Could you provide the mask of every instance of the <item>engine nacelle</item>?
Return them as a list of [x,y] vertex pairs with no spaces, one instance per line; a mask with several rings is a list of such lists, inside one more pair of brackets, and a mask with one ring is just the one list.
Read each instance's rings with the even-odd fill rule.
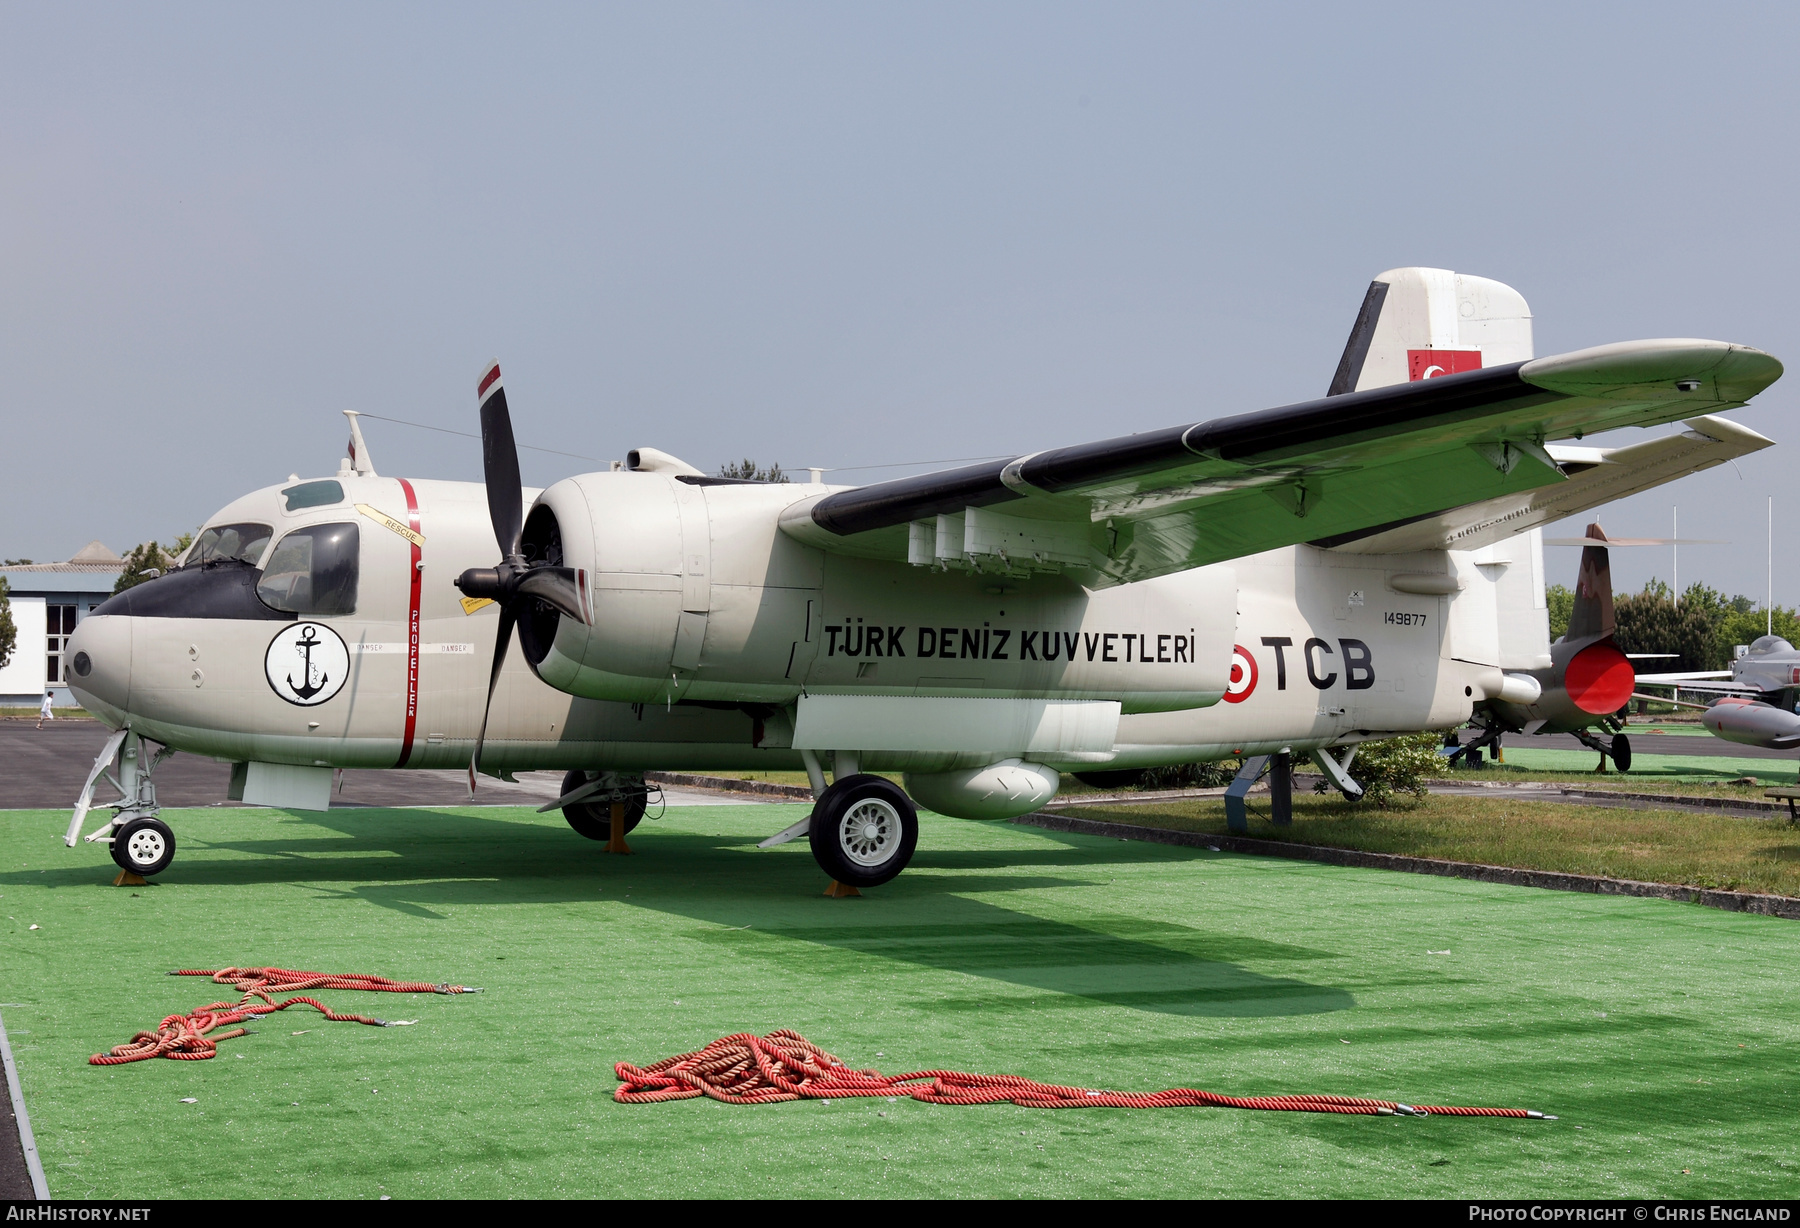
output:
[[976,820],[1007,819],[1034,812],[1054,799],[1060,788],[1060,775],[1056,770],[1034,762],[1009,759],[984,767],[951,772],[904,775],[905,788],[914,801],[931,810],[954,817]]
[[[570,694],[608,701],[790,704],[802,693],[892,696],[1003,697],[1116,700],[1127,713],[1183,710],[1218,703],[1228,685],[1236,626],[1236,575],[1231,565],[1215,565],[1141,584],[1089,591],[1071,574],[1000,575],[825,553],[780,531],[781,513],[810,492],[804,485],[722,482],[691,473],[625,471],[582,475],[559,482],[542,493],[526,520],[521,547],[527,559],[571,567],[581,574],[593,616],[589,625],[540,604],[520,619],[523,653],[543,681]],[[880,743],[843,749],[889,750]]]

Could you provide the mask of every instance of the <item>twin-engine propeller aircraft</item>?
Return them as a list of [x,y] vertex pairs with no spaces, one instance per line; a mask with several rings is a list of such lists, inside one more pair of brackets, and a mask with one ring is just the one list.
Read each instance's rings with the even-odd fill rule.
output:
[[[74,845],[98,780],[117,757],[121,800],[88,839],[108,841],[121,867],[151,874],[168,866],[175,836],[157,815],[149,767],[173,749],[233,762],[233,795],[253,804],[324,809],[335,767],[567,771],[560,807],[580,834],[604,839],[642,814],[645,769],[806,769],[817,799],[809,818],[774,839],[806,833],[822,870],[842,884],[870,887],[901,872],[917,843],[916,804],[969,820],[1019,816],[1054,798],[1062,771],[1112,770],[1240,756],[1308,754],[1341,789],[1358,790],[1343,768],[1360,739],[1463,724],[1479,702],[1538,703],[1550,666],[1538,526],[1769,445],[1770,440],[1712,413],[1742,405],[1782,373],[1774,357],[1744,346],[1701,340],[1635,341],[1534,359],[1526,302],[1507,285],[1437,269],[1386,272],[1370,286],[1326,398],[856,488],[727,481],[644,447],[622,466],[522,492],[504,386],[496,365],[479,376],[486,485],[378,477],[352,417],[352,451],[336,475],[261,489],[220,510],[173,572],[116,596],[80,623],[69,646],[75,694],[115,730],[67,829]],[[1686,429],[1620,449],[1563,444],[1598,431],[1683,421]]]

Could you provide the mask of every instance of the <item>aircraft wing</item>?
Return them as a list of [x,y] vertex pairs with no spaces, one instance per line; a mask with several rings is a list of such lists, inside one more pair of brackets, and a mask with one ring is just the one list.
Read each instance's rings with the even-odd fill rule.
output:
[[1348,553],[1382,554],[1441,549],[1474,550],[1520,533],[1582,512],[1773,445],[1774,441],[1727,418],[1703,416],[1685,420],[1686,430],[1618,448],[1569,447],[1550,443],[1546,448],[1566,479],[1528,491],[1487,498],[1402,523],[1315,542]]
[[[1126,583],[1302,542],[1342,546],[1431,517],[1568,485],[1605,462],[1558,461],[1545,445],[1624,426],[1650,426],[1742,404],[1781,375],[1781,364],[1762,351],[1710,340],[1662,340],[1625,343],[1366,391],[814,496],[786,509],[780,527],[810,545],[841,554],[997,573],[1070,570],[1094,587]],[[1544,504],[1547,520],[1629,493],[1606,484],[1603,473],[1574,506]],[[1770,442],[1731,423],[1726,448],[1753,450]],[[1514,518],[1495,537],[1531,527]]]
[[1704,689],[1685,687],[1688,683],[1706,680],[1726,679],[1734,677],[1731,670],[1711,671],[1641,674],[1636,675],[1635,682],[1657,685],[1683,684],[1685,689]]

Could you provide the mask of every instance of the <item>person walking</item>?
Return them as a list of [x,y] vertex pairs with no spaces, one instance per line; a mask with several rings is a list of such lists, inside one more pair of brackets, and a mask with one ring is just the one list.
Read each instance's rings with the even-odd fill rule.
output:
[[53,693],[47,689],[40,705],[40,713],[36,728],[41,729],[45,720],[53,720]]

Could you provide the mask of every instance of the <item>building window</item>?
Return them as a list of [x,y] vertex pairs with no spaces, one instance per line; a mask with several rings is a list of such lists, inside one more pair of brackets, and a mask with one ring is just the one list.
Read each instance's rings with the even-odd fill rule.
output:
[[58,683],[63,682],[62,659],[69,637],[75,629],[77,618],[77,607],[72,604],[47,604],[46,609],[47,637],[47,682]]

